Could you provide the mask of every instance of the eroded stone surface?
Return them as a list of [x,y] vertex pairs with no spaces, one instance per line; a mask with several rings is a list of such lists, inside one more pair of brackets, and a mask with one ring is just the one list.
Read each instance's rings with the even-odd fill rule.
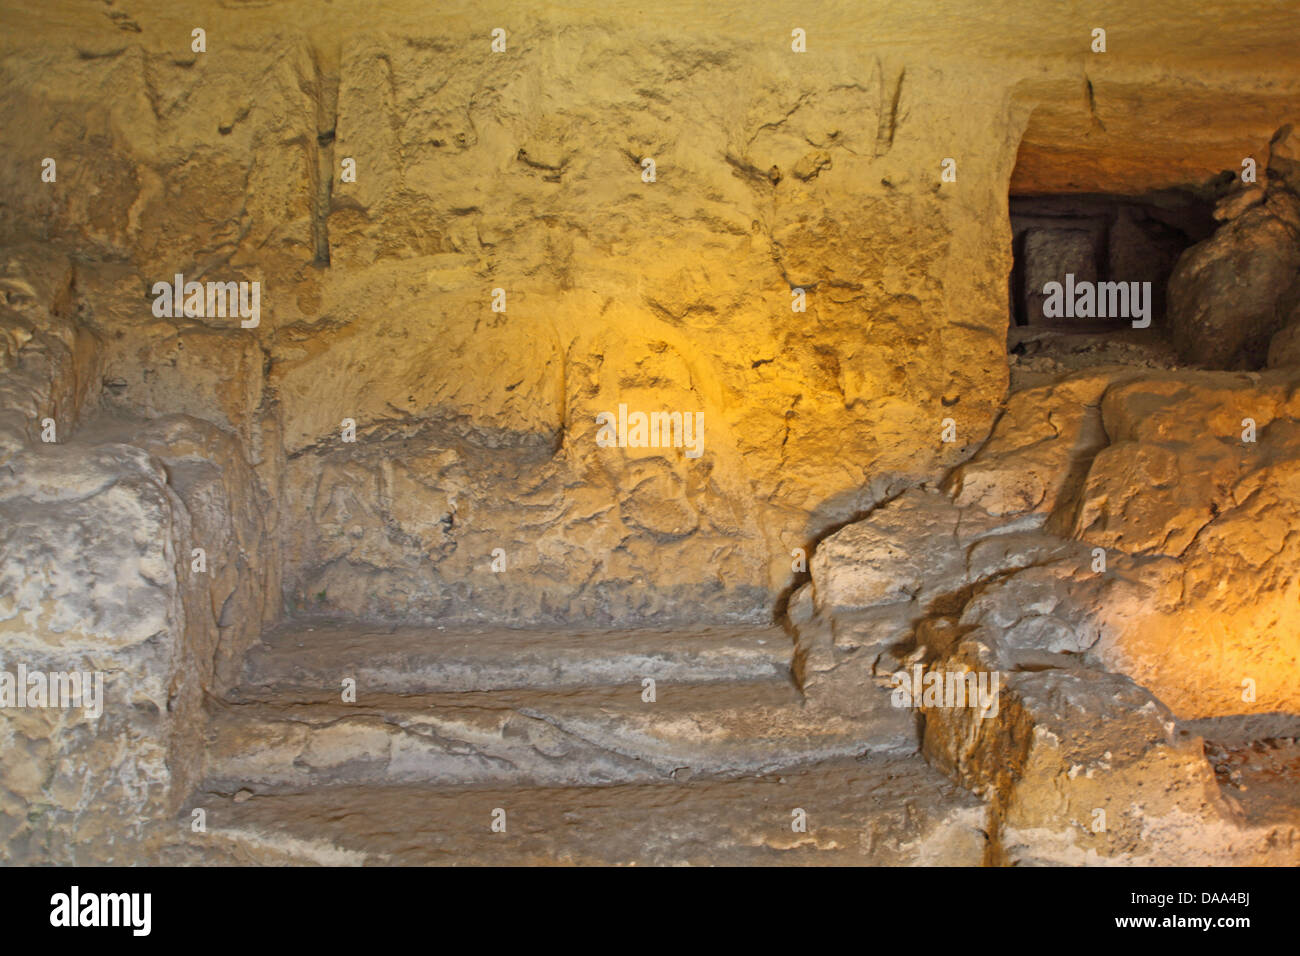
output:
[[790,601],[799,649],[795,671],[814,706],[851,708],[870,685],[907,686],[910,674],[998,677],[1000,690],[990,702],[938,696],[917,701],[924,716],[924,751],[933,763],[989,797],[1000,862],[1290,860],[1295,845],[1295,815],[1266,800],[1248,811],[1216,783],[1199,736],[1180,727],[1178,718],[1297,712],[1293,576],[1273,570],[1292,566],[1291,456],[1295,381],[1289,374],[1149,373],[1115,369],[1073,376],[1054,386],[1017,393],[984,448],[948,478],[948,495],[910,491],[824,541],[812,563],[812,583]]
[[[1264,146],[1284,119],[1298,81],[1283,58],[1258,53],[1287,33],[1279,10],[1225,19],[1189,5],[1175,14],[1112,9],[1125,31],[1124,56],[1093,57],[1082,99],[1076,61],[1087,42],[1074,25],[999,9],[974,40],[937,11],[837,10],[835,29],[809,24],[813,52],[796,56],[778,11],[745,11],[740,20],[714,11],[596,28],[575,13],[548,9],[523,17],[508,56],[484,55],[480,35],[490,8],[448,12],[433,26],[415,4],[395,3],[228,10],[181,6],[130,13],[132,28],[80,8],[36,26],[23,11],[7,11],[4,117],[15,138],[6,156],[6,230],[80,248],[90,261],[79,277],[115,404],[143,414],[191,414],[237,432],[276,503],[289,600],[296,609],[388,620],[450,618],[538,624],[576,618],[622,625],[667,618],[686,605],[714,620],[759,620],[794,580],[789,554],[902,486],[952,466],[986,436],[1004,387],[1007,186],[1019,193],[1095,188],[1137,192],[1203,181]],[[707,456],[595,447],[595,415],[619,406],[704,413]],[[214,317],[156,318],[147,290],[175,275],[263,283],[262,322],[253,330]],[[201,9],[221,55],[194,54],[177,42]],[[1063,156],[1079,156],[1097,183],[1056,176]],[[506,551],[513,576],[509,589],[486,569],[494,548]],[[47,155],[63,164],[57,185],[24,174]],[[1145,37],[1193,36],[1212,23],[1217,49]],[[1230,76],[1240,68],[1269,74],[1238,96]],[[950,414],[959,427],[957,444],[926,440]],[[355,420],[362,442],[340,443],[342,419]],[[808,312],[790,311],[793,286],[810,295]],[[958,162],[955,184],[937,179],[944,158]],[[356,183],[338,178],[342,158],[357,161]],[[639,162],[649,156],[662,175],[643,183]],[[506,293],[506,312],[491,311],[496,288]]]
[[916,726],[910,715],[893,708],[881,695],[872,714],[848,718],[810,710],[790,685],[738,682],[692,685],[660,684],[654,702],[644,701],[639,681],[621,687],[559,692],[541,690],[395,697],[364,692],[355,705],[300,702],[278,695],[256,703],[230,705],[216,714],[211,727],[205,787],[230,794],[244,788],[258,793],[355,784],[597,784],[748,775],[865,753],[905,753],[917,750]]
[[[422,790],[411,788],[322,791],[305,794],[255,797],[236,804],[231,797],[200,793],[192,803],[208,810],[209,833],[199,838],[186,833],[185,842],[167,851],[167,861],[278,864],[407,864],[802,865],[807,864],[980,865],[987,850],[981,803],[912,756],[837,762],[744,780],[587,788]],[[493,809],[506,810],[506,834],[490,832]],[[806,811],[806,833],[792,830],[795,809]]]
[[1174,340],[1185,359],[1215,368],[1259,368],[1269,359],[1270,339],[1289,322],[1300,303],[1300,176],[1294,156],[1299,136],[1289,124],[1276,134],[1271,143],[1267,183],[1262,201],[1234,214],[1212,237],[1188,250],[1180,259],[1169,282],[1170,322]]
[[368,693],[407,693],[488,691],[536,687],[556,689],[640,682],[644,679],[693,683],[733,680],[788,681],[791,644],[788,634],[778,627],[734,628],[720,627],[689,630],[651,629],[612,631],[589,629],[512,629],[444,626],[387,628],[341,625],[328,621],[288,621],[266,635],[244,658],[243,691],[332,692],[343,673],[353,678]]
[[[1090,57],[1078,23],[1009,5],[837,9],[834,28],[809,20],[810,54],[790,53],[788,27],[810,15],[801,5],[736,11],[671,1],[652,17],[480,4],[430,19],[419,3],[281,4],[0,10],[4,194],[0,199],[0,664],[103,670],[108,698],[98,722],[59,710],[8,710],[0,720],[0,827],[6,859],[48,862],[1296,862],[1296,814],[1281,792],[1290,759],[1245,756],[1280,733],[1212,722],[1300,710],[1296,610],[1296,192],[1294,12],[1275,5],[1135,9],[1107,0],[1092,12],[1115,28],[1112,53]],[[1205,186],[1269,144],[1263,186],[1222,196],[1216,234],[1182,258],[1171,289],[1172,330],[1184,360],[1264,374],[1153,372],[1177,364],[1153,336],[1014,337],[1016,376],[1007,363],[1008,192],[1140,192]],[[356,621],[476,623],[475,653],[436,658],[397,639],[383,656],[355,643],[244,655],[283,609]],[[703,449],[600,447],[595,417],[623,406],[704,414]],[[157,314],[151,289],[175,277],[261,283],[259,320]],[[894,706],[898,673],[991,670],[1003,678],[996,707]],[[702,623],[765,623],[788,595],[797,692],[769,647],[702,633]],[[1106,266],[1160,275],[1162,246],[1127,219],[1109,231]],[[539,625],[623,626],[675,620],[693,634],[616,636],[595,653]],[[484,843],[491,806],[522,809],[521,841]],[[531,625],[545,652],[516,654],[485,625]],[[194,789],[213,814],[204,837],[175,812]],[[1040,236],[1031,245],[1035,284],[1064,262]],[[509,22],[510,55],[490,54],[482,25]],[[637,696],[643,669],[666,681],[657,710]],[[201,19],[213,52],[187,53],[183,40]],[[338,701],[339,681],[356,673],[358,703]],[[795,807],[810,813],[808,834],[789,828]],[[37,176],[45,156],[58,159],[56,183]]]
[[[151,819],[171,813],[194,785],[201,765],[203,695],[224,690],[236,678],[244,650],[279,613],[274,552],[266,502],[235,438],[195,419],[126,420],[101,414],[92,400],[102,364],[89,344],[95,339],[74,318],[79,308],[69,264],[29,251],[10,260],[5,319],[7,354],[0,417],[5,434],[0,483],[0,625],[5,650],[0,666],[10,680],[25,672],[85,675],[99,693],[75,698],[76,707],[6,705],[0,718],[4,767],[0,809],[7,859],[61,862],[109,860],[146,831]],[[204,569],[196,574],[193,550],[204,549]]]

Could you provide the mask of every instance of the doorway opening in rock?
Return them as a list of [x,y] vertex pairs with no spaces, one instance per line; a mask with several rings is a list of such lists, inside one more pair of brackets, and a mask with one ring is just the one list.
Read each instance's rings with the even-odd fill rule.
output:
[[1010,196],[1009,208],[1013,242],[1013,268],[1010,276],[1008,349],[1019,362],[1043,364],[1043,371],[1061,371],[1077,366],[1115,362],[1164,366],[1177,364],[1166,334],[1166,287],[1181,252],[1211,234],[1213,202],[1198,191],[1169,190],[1143,196],[1084,194]]

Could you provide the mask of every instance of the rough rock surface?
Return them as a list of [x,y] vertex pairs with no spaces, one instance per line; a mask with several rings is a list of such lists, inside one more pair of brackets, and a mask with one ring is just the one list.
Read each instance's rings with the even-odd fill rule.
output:
[[[188,4],[97,11],[63,3],[58,19],[5,9],[1,119],[14,136],[5,154],[4,238],[73,246],[88,260],[78,276],[114,403],[142,414],[191,414],[237,433],[276,507],[288,602],[296,609],[372,619],[634,623],[686,615],[741,622],[761,618],[795,580],[791,554],[900,487],[953,465],[985,437],[1007,382],[1004,356],[1007,192],[1142,191],[1202,181],[1263,146],[1300,83],[1286,58],[1260,55],[1259,46],[1286,34],[1286,12],[1261,8],[1225,20],[1190,3],[1154,14],[1109,3],[1114,49],[1088,54],[1088,31],[1067,18],[1047,24],[1017,3],[977,20],[928,11],[836,10],[834,18],[785,7],[812,37],[808,54],[790,52],[790,27],[776,9],[733,16],[670,3],[682,16],[625,20],[493,5],[446,9],[433,24],[416,3],[279,3],[263,8]],[[255,330],[216,317],[158,318],[147,308],[149,288],[174,276],[262,282],[265,302]],[[692,461],[676,449],[599,449],[594,417],[618,408],[703,412],[706,456]],[[494,16],[510,29],[507,54],[491,54],[483,37]],[[1269,71],[1244,100],[1232,70]],[[33,174],[47,155],[61,163],[56,184]],[[211,46],[195,54],[186,38],[202,21]],[[1219,52],[1209,59],[1192,39],[1212,28]],[[958,442],[932,441],[947,416],[957,421]],[[1093,181],[1058,175],[1072,154]],[[361,441],[341,443],[342,419],[355,420]],[[943,159],[957,160],[957,182],[939,181]],[[807,312],[791,312],[793,287],[807,290]],[[507,574],[488,570],[495,549],[506,552]],[[656,182],[641,181],[644,157],[656,160]],[[341,179],[342,159],[356,160],[356,182]],[[490,308],[499,287],[507,311]]]
[[937,491],[909,491],[822,542],[811,564],[812,582],[790,602],[799,645],[797,674],[813,706],[853,712],[866,686],[911,687],[908,674],[935,675],[946,687],[979,675],[1000,679],[992,707],[962,697],[920,697],[925,753],[932,763],[990,799],[994,854],[999,862],[1292,860],[1296,820],[1265,806],[1253,815],[1220,791],[1201,739],[1178,720],[1299,712],[1300,645],[1296,640],[1294,561],[1293,457],[1297,380],[1293,374],[1155,373],[1116,368],[1078,373],[1052,386],[1016,393],[987,444]]
[[1026,314],[1031,324],[1053,324],[1060,321],[1045,318],[1043,287],[1050,282],[1064,283],[1068,272],[1073,275],[1076,282],[1095,282],[1098,277],[1097,261],[1099,238],[1096,234],[1079,228],[1035,228],[1028,230],[1023,240],[1024,279],[1026,294]]
[[[751,775],[842,757],[917,751],[916,721],[877,698],[874,709],[851,718],[809,710],[789,677],[790,639],[782,630],[690,632],[638,631],[573,634],[452,628],[440,634],[410,630],[391,641],[339,627],[315,642],[313,633],[296,627],[249,655],[244,682],[213,715],[204,786],[219,792],[257,792],[357,784],[590,784]],[[342,680],[354,680],[355,700],[343,700]]]
[[[578,788],[429,790],[420,788],[373,788],[255,796],[239,801],[226,794],[200,793],[186,809],[204,807],[210,820],[209,832],[169,843],[162,858],[172,864],[283,865],[799,865],[981,865],[988,854],[981,802],[912,756],[839,761],[750,779]],[[490,826],[495,809],[505,810],[506,832],[492,832]],[[794,810],[806,811],[806,831],[796,832],[792,826]]]
[[[5,709],[0,725],[5,745],[1,816],[8,858],[40,858],[66,862],[113,858],[154,816],[170,813],[194,784],[201,764],[202,704],[205,694],[220,691],[236,676],[243,651],[280,609],[274,599],[275,574],[261,561],[269,542],[256,507],[256,487],[240,483],[239,461],[225,437],[184,420],[164,420],[130,429],[135,444],[112,440],[112,427],[96,428],[97,440],[34,445],[9,457],[0,487],[0,629],[5,643],[1,670],[102,674],[102,716],[86,718],[84,709]],[[206,571],[194,574],[191,552],[198,545],[211,555]]]
[[[0,714],[0,853],[7,862],[1296,862],[1300,815],[1285,793],[1295,738],[1268,722],[1299,713],[1296,302],[1296,12],[1279,4],[1094,4],[1088,18],[1045,16],[1030,3],[712,9],[688,2],[600,13],[492,0],[439,10],[409,0],[145,5],[123,1],[0,8],[0,459],[0,669],[87,670],[106,676],[104,712],[6,707]],[[1021,340],[1008,367],[1009,195],[1201,188],[1266,148],[1266,182],[1217,206],[1220,230],[1181,259],[1170,293],[1171,323],[1183,359],[1231,369],[1275,365],[1262,374],[1177,370],[1154,336]],[[619,410],[702,414],[703,448],[602,446],[597,416]],[[260,315],[165,314],[152,289],[175,278],[260,284]],[[996,706],[896,705],[903,673],[1000,675]],[[1128,220],[1108,232],[1106,268],[1156,253]],[[318,636],[274,629],[284,612],[336,620]],[[517,825],[509,841],[487,830],[492,808],[510,805]],[[773,612],[785,611],[795,642],[774,656]],[[1087,51],[1093,19],[1111,24],[1107,54]],[[793,26],[808,29],[808,53],[791,51]],[[495,26],[508,30],[507,53],[490,51]]]
[[[266,501],[236,439],[211,425],[181,416],[132,421],[98,411],[97,388],[103,364],[94,336],[76,318],[85,311],[69,261],[29,248],[9,258],[0,327],[7,350],[0,382],[0,474],[0,670],[12,679],[20,673],[100,675],[98,702],[80,696],[76,707],[13,706],[0,710],[0,821],[6,860],[87,861],[120,859],[159,816],[169,816],[199,779],[204,694],[223,691],[236,680],[244,651],[279,614],[278,572]],[[205,550],[203,571],[195,573],[194,547]]]
[[1277,354],[1270,359],[1270,341],[1300,310],[1300,167],[1294,158],[1300,134],[1287,124],[1271,140],[1267,184],[1263,200],[1232,216],[1212,237],[1188,250],[1180,259],[1169,282],[1170,325],[1174,340],[1185,360],[1215,368],[1257,368],[1283,361]]

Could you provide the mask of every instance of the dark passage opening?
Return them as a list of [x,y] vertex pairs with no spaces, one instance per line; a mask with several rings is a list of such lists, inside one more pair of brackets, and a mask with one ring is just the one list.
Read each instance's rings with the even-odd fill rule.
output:
[[1009,199],[1014,261],[1010,282],[1010,306],[1014,329],[1041,329],[1056,332],[1098,333],[1132,328],[1131,316],[1099,315],[1107,309],[1094,306],[1092,315],[1069,315],[1051,314],[1066,298],[1063,292],[1053,304],[1043,288],[1053,282],[1079,289],[1081,283],[1150,283],[1150,332],[1160,336],[1165,324],[1167,282],[1182,251],[1209,236],[1214,228],[1212,200],[1189,192],[1170,191],[1142,197],[1085,194],[1013,196]]

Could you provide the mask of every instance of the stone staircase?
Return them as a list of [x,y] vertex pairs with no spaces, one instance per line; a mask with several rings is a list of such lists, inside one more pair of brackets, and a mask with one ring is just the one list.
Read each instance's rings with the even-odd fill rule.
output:
[[[551,631],[459,627],[391,628],[288,621],[247,654],[241,685],[211,703],[204,782],[184,809],[204,808],[207,828],[178,849],[179,862],[419,862],[760,863],[765,862],[980,863],[985,848],[983,803],[933,771],[919,755],[914,714],[891,706],[887,692],[864,686],[866,705],[852,717],[817,710],[806,702],[790,676],[791,638],[780,628],[703,628],[691,631]],[[505,811],[505,832],[492,831],[495,810]],[[355,682],[355,699],[344,700],[345,682]],[[806,830],[793,826],[800,811],[807,817]]]

